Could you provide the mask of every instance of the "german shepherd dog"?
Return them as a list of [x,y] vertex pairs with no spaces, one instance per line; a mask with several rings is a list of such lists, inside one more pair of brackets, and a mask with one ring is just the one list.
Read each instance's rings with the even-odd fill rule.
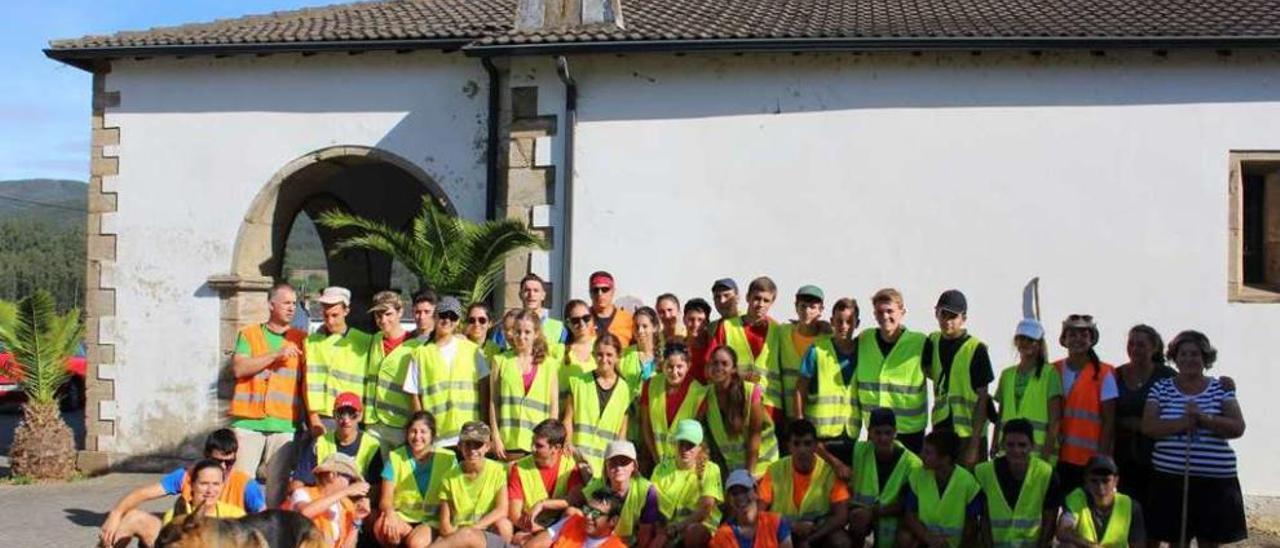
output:
[[172,547],[177,548],[233,547],[260,548],[327,548],[328,544],[324,536],[311,521],[298,512],[273,509],[235,519],[218,519],[205,516],[201,503],[189,514],[176,517],[162,529],[157,539],[156,548]]

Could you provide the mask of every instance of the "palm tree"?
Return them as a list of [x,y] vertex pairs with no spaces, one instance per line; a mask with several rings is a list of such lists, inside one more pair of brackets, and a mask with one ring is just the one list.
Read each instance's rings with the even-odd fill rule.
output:
[[413,220],[408,230],[395,229],[384,223],[337,210],[326,212],[319,217],[318,223],[328,228],[353,230],[356,234],[338,242],[331,254],[357,249],[380,252],[398,261],[414,274],[422,286],[430,287],[443,295],[452,295],[469,302],[481,302],[488,298],[509,254],[528,248],[544,249],[545,245],[540,236],[527,228],[519,220],[503,219],[477,223],[445,213],[429,196],[424,196],[420,212]]
[[16,476],[26,476],[36,479],[70,479],[75,473],[75,446],[72,431],[61,417],[57,391],[68,379],[66,360],[75,353],[84,330],[78,308],[61,315],[56,314],[54,298],[46,290],[39,290],[14,305],[0,306],[0,340],[11,353],[12,361],[16,365],[27,400],[23,407],[23,418],[16,428],[10,452],[12,474]]

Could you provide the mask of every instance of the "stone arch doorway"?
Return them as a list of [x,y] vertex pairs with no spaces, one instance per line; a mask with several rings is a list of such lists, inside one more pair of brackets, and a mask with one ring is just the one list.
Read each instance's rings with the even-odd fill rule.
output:
[[[337,208],[396,226],[406,226],[418,210],[423,195],[430,195],[451,214],[456,214],[454,207],[438,184],[425,171],[402,157],[379,149],[357,146],[341,146],[321,149],[294,160],[282,168],[257,194],[241,224],[234,249],[230,272],[211,277],[208,284],[218,292],[221,300],[220,348],[229,357],[239,328],[267,317],[265,291],[282,275],[284,253],[290,230],[297,215],[306,215],[314,220],[322,212]],[[392,260],[380,254],[367,252],[349,252],[330,258],[327,253],[344,234],[316,226],[325,250],[330,284],[349,288],[353,295],[351,322],[359,326],[368,322],[365,311],[374,292],[390,287]]]

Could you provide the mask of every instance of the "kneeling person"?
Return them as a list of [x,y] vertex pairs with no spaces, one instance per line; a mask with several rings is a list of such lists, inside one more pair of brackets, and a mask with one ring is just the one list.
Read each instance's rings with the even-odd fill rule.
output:
[[845,547],[852,545],[850,537],[844,530],[848,515],[847,502],[851,498],[847,486],[837,478],[834,469],[817,456],[817,434],[814,425],[806,419],[797,419],[788,426],[790,455],[770,465],[759,485],[759,497],[762,503],[785,518],[791,520],[791,530],[796,546],[822,546]]
[[1063,504],[1060,488],[1052,465],[1034,455],[1034,427],[1026,419],[1014,419],[1004,424],[1002,431],[1004,454],[993,461],[978,463],[974,472],[984,494],[988,519],[984,521],[995,546],[1049,546],[1053,537],[1058,508]]

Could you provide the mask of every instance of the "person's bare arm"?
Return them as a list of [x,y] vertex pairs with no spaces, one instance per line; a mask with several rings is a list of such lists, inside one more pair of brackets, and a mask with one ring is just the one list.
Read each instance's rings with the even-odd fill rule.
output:
[[[401,520],[394,507],[394,500],[395,482],[383,479],[379,495],[378,508],[383,517],[382,523],[384,536],[390,537],[392,531],[399,527]],[[390,462],[384,465],[390,466]]]
[[1145,406],[1142,422],[1142,433],[1148,437],[1155,439],[1163,438],[1187,431],[1194,427],[1194,418],[1185,415],[1174,419],[1160,419],[1159,403],[1148,401]]
[[345,498],[360,495],[367,495],[370,487],[368,483],[363,482],[359,482],[349,485],[345,488],[317,499],[305,503],[294,508],[310,520],[321,514],[327,512],[330,507],[334,504]]
[[660,461],[650,416],[648,409],[640,406],[639,411],[640,415],[643,441],[646,448],[651,456],[653,463]]
[[750,409],[750,415],[748,423],[748,432],[745,468],[748,471],[753,473],[760,458],[760,448],[762,444],[762,431],[764,422],[765,410],[762,403],[758,402],[753,402]]
[[1242,411],[1236,399],[1230,399],[1222,402],[1222,415],[1210,415],[1200,414],[1198,425],[1225,439],[1236,439],[1243,436],[1245,429],[1245,422],[1242,415]]
[[[572,455],[577,453],[577,448],[573,446],[574,430],[573,426],[574,412],[574,403],[572,391],[565,396],[562,416],[561,421],[566,433],[565,438],[565,449]],[[623,421],[624,425],[626,421]]]
[[823,519],[821,525],[810,534],[810,538],[823,538],[829,533],[844,528],[848,521],[848,501],[841,502],[832,504],[828,513]]
[[495,508],[486,514],[472,526],[482,531],[488,528],[499,520],[508,515],[508,502],[505,489],[499,489],[495,495]]
[[987,410],[990,399],[987,386],[977,388],[977,401],[971,414],[972,418],[971,434],[969,443],[966,465],[971,466],[980,459],[981,453],[984,449],[983,444],[985,437],[987,417]]
[[805,411],[805,402],[809,387],[810,381],[807,377],[800,375],[797,382],[795,393],[790,396],[794,407],[794,416],[798,419],[802,419],[806,418]]
[[560,416],[560,409],[559,386],[558,375],[552,374],[549,379],[551,399],[550,414],[550,418],[556,418]]
[[153,483],[132,490],[118,501],[108,514],[100,530],[100,538],[105,546],[114,546],[116,542],[120,540],[117,535],[120,522],[124,515],[133,510],[145,502],[167,496],[164,487],[159,483]]
[[452,522],[452,511],[451,504],[443,501],[439,508],[439,530],[441,537],[446,537],[452,535],[456,529]]
[[265,369],[278,360],[302,355],[302,350],[290,340],[285,340],[278,351],[255,357],[251,357],[234,354],[232,360],[232,371],[235,378],[240,379],[250,377]]
[[501,440],[500,431],[498,427],[499,420],[499,416],[496,403],[499,398],[493,395],[500,395],[501,380],[499,368],[492,368],[490,374],[490,397],[488,402],[490,431],[493,442],[493,452],[499,459],[505,461],[506,457],[505,448]]
[[1099,450],[1102,454],[1107,455],[1113,454],[1115,424],[1115,408],[1116,404],[1115,400],[1102,402],[1101,407],[1101,438],[1099,446]]

